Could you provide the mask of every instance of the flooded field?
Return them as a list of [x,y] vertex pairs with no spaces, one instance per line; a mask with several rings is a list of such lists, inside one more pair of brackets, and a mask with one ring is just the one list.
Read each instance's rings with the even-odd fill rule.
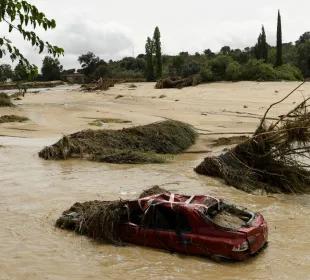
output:
[[[219,133],[254,130],[259,119],[242,117],[233,112],[242,111],[262,113],[267,105],[281,96],[274,94],[275,90],[286,93],[295,87],[296,83],[268,83],[259,85],[254,83],[204,85],[186,90],[156,91],[149,85],[142,84],[136,91],[127,91],[126,85],[121,85],[103,94],[84,94],[76,92],[54,92],[26,96],[17,108],[0,109],[1,115],[13,112],[29,117],[32,121],[28,123],[0,124],[0,139],[0,178],[1,194],[0,211],[2,215],[0,233],[0,279],[184,279],[309,279],[310,269],[310,226],[307,221],[310,214],[310,196],[248,194],[227,186],[219,180],[197,175],[192,169],[199,164],[207,152],[177,155],[171,163],[154,165],[117,165],[91,162],[84,160],[45,161],[36,156],[43,146],[52,144],[64,134],[88,128],[88,120],[81,117],[120,117],[133,121],[134,125],[148,123],[168,117],[191,123],[203,133]],[[118,247],[95,242],[89,238],[55,228],[54,223],[61,213],[75,202],[98,199],[134,198],[144,189],[154,184],[162,185],[169,190],[187,194],[208,194],[228,199],[234,203],[262,213],[269,224],[269,247],[260,254],[242,263],[217,263],[209,259],[179,255],[137,246]],[[193,150],[212,149],[205,144],[206,139],[201,136]],[[168,96],[164,99],[150,98],[163,92]],[[132,124],[112,124],[111,128],[127,127]],[[271,113],[276,116],[284,110],[279,108]],[[126,97],[115,100],[115,96],[121,92]],[[304,94],[309,94],[310,87],[306,85]],[[289,99],[286,110],[294,101]],[[65,108],[64,103],[72,105]],[[224,147],[215,147],[218,151]],[[244,104],[250,109],[243,109]]]

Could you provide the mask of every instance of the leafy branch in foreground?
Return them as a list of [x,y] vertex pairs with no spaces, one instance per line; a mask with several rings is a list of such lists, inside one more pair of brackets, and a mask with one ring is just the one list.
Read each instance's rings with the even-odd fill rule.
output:
[[[31,27],[35,30],[37,26],[41,26],[44,30],[53,29],[56,27],[56,23],[54,19],[50,19],[46,18],[45,14],[41,12],[34,6],[25,1],[13,0],[0,0],[0,23],[2,22],[8,24],[8,31],[12,33],[13,29],[18,31],[22,35],[24,39],[31,42],[32,46],[39,48],[39,53],[42,53],[45,48],[49,53],[55,57],[63,54],[64,50],[60,47],[51,45],[49,42],[44,42],[35,32],[26,30],[27,26]],[[0,37],[0,58],[9,53],[12,61],[18,59],[27,65],[30,66],[29,62],[23,55],[12,43],[12,41],[5,37]]]

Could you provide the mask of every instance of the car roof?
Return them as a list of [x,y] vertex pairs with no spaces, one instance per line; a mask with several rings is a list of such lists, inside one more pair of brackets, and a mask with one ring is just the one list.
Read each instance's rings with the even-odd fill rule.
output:
[[189,208],[194,209],[208,208],[219,203],[219,199],[212,196],[204,195],[191,195],[193,196],[170,193],[163,193],[159,194],[153,195],[146,197],[140,198],[131,202],[138,202],[140,208],[144,211],[151,205],[160,205],[168,207],[174,208],[174,206]]

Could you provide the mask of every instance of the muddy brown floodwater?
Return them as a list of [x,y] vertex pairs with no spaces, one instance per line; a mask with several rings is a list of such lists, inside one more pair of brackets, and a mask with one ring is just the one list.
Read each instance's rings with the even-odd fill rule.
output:
[[[310,226],[308,222],[310,211],[310,196],[294,196],[274,195],[270,197],[255,195],[250,195],[226,186],[215,180],[199,176],[193,173],[192,168],[201,161],[198,155],[178,156],[173,163],[160,165],[130,166],[122,166],[90,162],[81,160],[55,161],[44,161],[37,157],[38,147],[34,147],[20,139],[20,143],[0,149],[1,159],[0,165],[1,175],[1,196],[0,209],[1,217],[0,240],[0,279],[126,279],[207,279],[217,278],[222,279],[309,279],[310,267]],[[62,212],[75,202],[96,199],[134,198],[146,187],[153,183],[164,184],[166,188],[190,194],[207,193],[227,198],[236,203],[261,212],[268,221],[270,233],[270,246],[258,256],[241,263],[220,263],[204,258],[186,256],[135,246],[118,247],[95,242],[89,238],[54,228],[54,222]],[[35,144],[41,144],[37,138]]]
[[[155,165],[117,165],[91,162],[84,160],[45,161],[37,157],[38,151],[46,145],[54,143],[64,132],[70,132],[87,127],[87,122],[79,117],[85,116],[94,117],[102,116],[95,110],[89,111],[90,102],[83,106],[76,103],[69,107],[58,106],[64,112],[68,112],[67,118],[73,117],[78,121],[69,123],[56,112],[57,103],[47,98],[54,98],[48,92],[44,109],[32,94],[22,102],[20,115],[28,116],[35,123],[4,125],[0,129],[0,135],[24,136],[29,138],[0,137],[0,174],[0,191],[1,195],[0,208],[1,217],[0,236],[0,279],[172,279],[310,279],[310,196],[277,195],[267,196],[248,194],[224,185],[221,181],[195,174],[192,168],[201,162],[204,154],[188,154],[177,156],[171,163]],[[96,242],[87,237],[54,228],[55,220],[76,201],[100,199],[134,198],[145,188],[154,184],[163,184],[168,190],[188,194],[208,194],[224,198],[237,204],[262,213],[268,222],[270,246],[259,255],[241,263],[217,263],[206,258],[185,256],[137,246],[117,247]],[[217,128],[219,118],[229,128],[231,123],[237,123],[237,116],[223,116],[222,109],[234,111],[243,110],[243,104],[251,104],[258,112],[264,97],[257,103],[248,101],[261,91],[266,94],[280,88],[285,92],[296,85],[276,84],[265,84],[260,89],[256,83],[251,84],[232,84],[230,90],[236,95],[240,88],[245,87],[244,96],[237,95],[239,101],[233,107],[229,98],[224,96],[222,100],[210,104],[206,103],[200,106],[201,98],[193,97],[192,103],[186,101],[186,96],[193,96],[193,92],[181,91],[171,91],[171,95],[179,96],[181,106],[187,106],[188,113],[181,107],[176,119],[190,122],[203,129]],[[147,119],[139,118],[143,114],[143,106],[138,108],[132,118],[130,111],[135,111],[136,101],[130,101],[129,96],[127,101],[120,100],[117,106],[126,105],[128,109],[123,117],[140,123],[153,121],[149,114]],[[196,91],[207,100],[219,99],[222,85],[215,89],[211,88],[197,87]],[[145,105],[155,101],[159,108],[170,108],[176,97],[169,97],[165,100],[159,99],[138,99],[139,91],[136,99]],[[257,120],[241,118],[240,122],[247,122],[247,126],[233,127],[237,130],[255,129]],[[95,94],[90,97],[96,100],[112,100],[121,91],[116,89],[103,97]],[[218,117],[200,115],[202,111],[218,110],[211,104],[223,104]],[[60,103],[73,101],[82,94],[68,93]],[[101,105],[115,113],[103,117],[119,117],[117,108],[113,105]],[[32,128],[20,132],[10,128]],[[169,111],[161,111],[163,116],[173,114]],[[6,109],[5,113],[10,113],[17,109]],[[208,96],[208,90],[218,94]],[[77,114],[74,106],[82,108]],[[150,86],[150,96],[155,95]],[[48,129],[53,123],[53,131]],[[219,132],[225,131],[219,127]]]

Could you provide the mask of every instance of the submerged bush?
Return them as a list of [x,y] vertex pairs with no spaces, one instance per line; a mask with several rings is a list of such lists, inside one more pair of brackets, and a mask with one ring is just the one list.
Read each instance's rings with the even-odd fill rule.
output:
[[45,148],[39,152],[39,156],[45,159],[65,159],[74,155],[91,160],[118,163],[153,163],[164,162],[166,158],[156,154],[175,154],[182,153],[194,143],[197,136],[196,131],[189,125],[181,122],[170,120],[151,124],[148,125],[128,128],[120,130],[87,130],[78,132],[64,137],[53,145]]

